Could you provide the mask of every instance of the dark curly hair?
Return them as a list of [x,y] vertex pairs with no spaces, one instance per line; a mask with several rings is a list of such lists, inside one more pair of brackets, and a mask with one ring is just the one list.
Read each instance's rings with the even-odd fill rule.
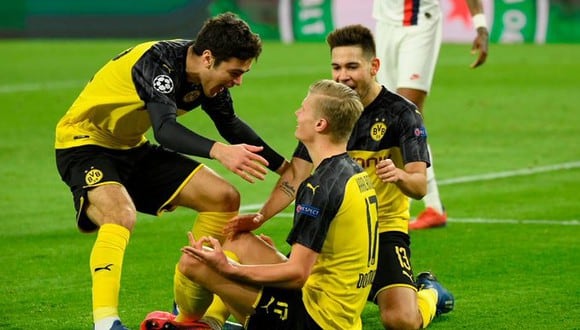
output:
[[219,65],[220,62],[234,58],[242,60],[253,59],[257,59],[262,51],[262,43],[259,35],[252,32],[248,24],[233,13],[227,12],[218,15],[207,20],[202,27],[195,40],[193,46],[193,52],[199,56],[206,50],[210,50],[215,59],[215,65]]

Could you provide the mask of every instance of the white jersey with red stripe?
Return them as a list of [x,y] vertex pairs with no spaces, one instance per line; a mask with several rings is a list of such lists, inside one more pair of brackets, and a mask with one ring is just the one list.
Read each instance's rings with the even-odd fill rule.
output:
[[441,10],[439,0],[374,0],[373,9],[373,17],[375,20],[398,26],[408,26],[420,24],[422,19],[426,17],[440,16]]

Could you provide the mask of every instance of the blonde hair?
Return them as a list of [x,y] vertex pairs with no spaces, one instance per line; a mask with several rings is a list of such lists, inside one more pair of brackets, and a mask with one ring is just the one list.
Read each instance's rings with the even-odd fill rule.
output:
[[319,96],[316,102],[316,110],[318,114],[327,120],[329,127],[329,132],[334,142],[346,142],[350,137],[353,127],[360,116],[364,108],[358,94],[348,86],[328,79],[324,79],[316,82],[311,85],[308,93]]

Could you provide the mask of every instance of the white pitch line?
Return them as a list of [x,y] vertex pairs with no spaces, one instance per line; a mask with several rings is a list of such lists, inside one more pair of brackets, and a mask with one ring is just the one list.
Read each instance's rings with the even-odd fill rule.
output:
[[[71,80],[69,81],[50,81],[35,83],[12,84],[0,85],[0,94],[8,94],[22,92],[32,92],[48,90],[54,90],[81,87],[88,82],[86,81],[75,81]],[[282,76],[299,76],[307,74],[314,74],[318,73],[322,74],[326,74],[330,73],[330,67],[326,69],[315,70],[311,68],[295,69],[282,68],[265,71],[257,71],[247,78],[250,79],[255,78],[259,79]]]
[[74,88],[83,86],[87,81],[57,81],[53,82],[31,83],[20,84],[0,85],[0,94],[8,94],[22,92],[31,92],[49,90],[65,89],[70,88]]
[[545,225],[553,225],[572,226],[576,226],[580,225],[580,220],[572,219],[574,220],[528,220],[506,219],[497,219],[467,218],[462,219],[458,218],[449,218],[447,221],[457,223],[470,223],[493,224],[497,223],[504,224],[522,224]]
[[[439,181],[439,185],[449,185],[473,182],[487,181],[496,179],[520,176],[531,175],[539,173],[572,169],[580,167],[580,161],[572,162],[543,166],[527,168],[512,171],[494,172],[480,175],[466,176]],[[448,221],[454,223],[487,223],[516,224],[534,224],[574,226],[580,225],[580,220],[575,219],[558,221],[556,220],[531,220],[501,219],[465,218],[463,219],[455,218],[449,218]],[[241,205],[240,212],[256,211],[263,205],[261,204]],[[293,217],[293,213],[279,213],[276,217],[282,217],[289,218]]]
[[[538,219],[532,220],[504,219],[494,219],[472,218],[448,218],[448,222],[453,223],[464,223],[487,224],[518,224],[541,225],[547,225],[570,226],[580,226],[580,220],[542,220]],[[274,217],[287,218],[291,218],[294,216],[293,213],[279,213]],[[251,208],[240,208],[242,212],[257,210],[257,207]]]
[[495,180],[496,179],[530,175],[540,173],[580,168],[580,161],[574,161],[576,162],[571,162],[551,165],[526,168],[516,170],[499,172],[494,172],[485,174],[460,177],[442,180],[438,180],[438,185],[447,185],[463,183]]

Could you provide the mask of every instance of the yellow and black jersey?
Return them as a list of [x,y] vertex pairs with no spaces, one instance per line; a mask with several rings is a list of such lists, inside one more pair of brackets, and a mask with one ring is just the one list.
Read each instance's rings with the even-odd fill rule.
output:
[[304,303],[309,314],[324,329],[362,329],[360,317],[365,305],[376,269],[377,247],[377,197],[368,174],[345,153],[325,159],[299,187],[295,205],[294,223],[286,242],[292,245],[297,243],[316,251],[319,255],[310,276],[302,290]]
[[[422,118],[416,107],[400,95],[391,92],[383,87],[377,98],[366,107],[355,125],[348,143],[347,149],[349,154],[369,175],[377,193],[379,201],[379,232],[394,231],[408,232],[408,222],[410,218],[409,207],[409,198],[401,192],[395,184],[383,183],[376,175],[376,166],[380,160],[391,158],[398,168],[403,168],[406,163],[422,161],[430,167],[427,145],[427,135]],[[300,143],[294,153],[294,156],[310,161],[306,148]]]
[[186,74],[186,60],[192,41],[186,40],[168,40],[142,43],[119,54],[103,66],[92,78],[66,113],[57,124],[55,148],[60,149],[89,145],[96,145],[112,149],[123,150],[134,148],[143,144],[147,141],[145,134],[153,125],[156,140],[163,146],[176,151],[196,156],[209,157],[209,151],[215,141],[200,136],[176,122],[176,117],[200,106],[209,115],[221,135],[230,143],[245,143],[265,146],[262,154],[270,163],[270,169],[277,169],[284,159],[268,147],[256,133],[235,114],[229,90],[225,89],[213,98],[205,96],[201,85],[188,82]]

